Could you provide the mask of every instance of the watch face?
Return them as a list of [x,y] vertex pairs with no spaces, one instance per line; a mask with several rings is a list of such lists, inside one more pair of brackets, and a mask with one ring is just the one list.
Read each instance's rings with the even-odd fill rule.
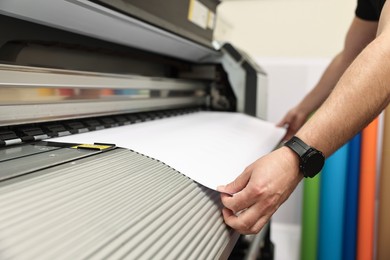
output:
[[305,162],[304,172],[305,176],[309,177],[313,177],[318,173],[320,172],[324,164],[324,157],[322,153],[316,150],[312,150],[307,156]]

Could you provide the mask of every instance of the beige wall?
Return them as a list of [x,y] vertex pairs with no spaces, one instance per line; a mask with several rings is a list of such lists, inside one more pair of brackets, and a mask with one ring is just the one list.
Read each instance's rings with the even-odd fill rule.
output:
[[331,57],[341,50],[345,34],[353,17],[357,0],[240,0],[230,1],[226,0],[219,5],[218,13],[217,29],[215,35],[216,40],[228,41],[232,43],[246,51],[254,57]]

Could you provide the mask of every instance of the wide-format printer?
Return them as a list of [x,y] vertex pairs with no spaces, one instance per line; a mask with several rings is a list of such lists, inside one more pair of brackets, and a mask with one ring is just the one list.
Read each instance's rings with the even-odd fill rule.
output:
[[[161,162],[138,153],[109,144],[73,144],[49,142],[49,138],[87,132],[179,116],[203,110],[222,111],[235,111],[266,119],[266,74],[247,55],[230,44],[213,42],[213,33],[216,23],[218,0],[37,0],[1,0],[0,8],[0,259],[226,259],[234,251],[239,235],[224,224],[221,214],[221,205],[218,193],[200,185]],[[260,244],[271,242],[263,234],[246,241],[249,245],[241,257],[252,257],[258,253]]]

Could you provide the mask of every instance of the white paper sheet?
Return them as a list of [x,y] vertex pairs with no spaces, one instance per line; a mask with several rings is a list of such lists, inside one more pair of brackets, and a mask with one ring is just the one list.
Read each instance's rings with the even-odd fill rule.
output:
[[191,178],[204,186],[214,189],[218,186],[226,184],[232,181],[250,164],[261,156],[271,151],[279,142],[285,133],[285,129],[276,127],[272,124],[253,117],[238,113],[218,112],[200,112],[191,114],[119,127],[51,139],[49,141],[80,143],[112,143],[120,147],[128,148],[161,161]]

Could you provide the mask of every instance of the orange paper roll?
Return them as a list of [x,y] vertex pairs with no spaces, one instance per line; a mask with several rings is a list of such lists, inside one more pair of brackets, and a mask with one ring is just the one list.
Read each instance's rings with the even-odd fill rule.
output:
[[361,153],[361,168],[360,173],[359,196],[358,219],[357,256],[357,260],[364,260],[373,259],[374,239],[375,211],[375,201],[376,179],[376,167],[377,147],[378,125],[378,117],[366,127],[362,132]]
[[390,175],[390,107],[388,107],[385,112],[384,117],[385,115],[383,138],[383,144],[382,153],[380,182],[379,193],[378,227],[377,248],[377,260],[386,260],[390,259],[390,249],[389,245],[390,237]]

